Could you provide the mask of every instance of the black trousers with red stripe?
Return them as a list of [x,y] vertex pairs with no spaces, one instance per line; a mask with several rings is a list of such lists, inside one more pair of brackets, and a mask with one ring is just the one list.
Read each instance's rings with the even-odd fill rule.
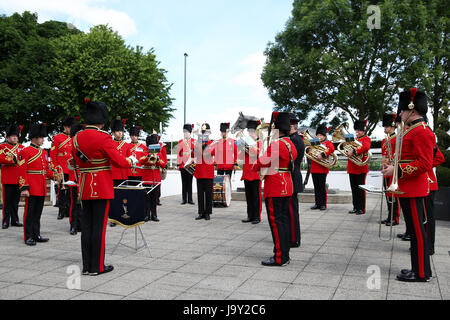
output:
[[245,191],[247,207],[247,216],[249,220],[254,221],[261,221],[262,202],[261,193],[261,180],[244,180]]
[[31,238],[36,239],[40,234],[40,220],[42,213],[44,205],[45,197],[43,196],[36,196],[30,195],[25,201],[25,205],[23,221],[24,229],[24,241]]
[[81,243],[83,266],[83,271],[94,272],[102,272],[104,269],[105,243],[106,228],[108,219],[110,200],[101,199],[103,200],[82,200],[82,207],[83,209],[81,219],[82,234],[81,235]]
[[315,205],[320,207],[323,206],[327,207],[327,199],[326,180],[327,174],[325,173],[311,173],[312,177],[314,186],[315,198]]
[[364,185],[366,180],[367,173],[362,173],[364,174],[349,174],[352,193],[353,208],[357,210],[362,210],[365,214],[366,210],[366,191],[358,187],[360,185]]
[[431,277],[432,273],[430,263],[428,244],[428,239],[426,234],[424,222],[425,214],[425,197],[418,197],[416,198],[400,198],[400,201],[405,221],[411,233],[411,260],[412,270],[419,278]]
[[[391,212],[393,212],[394,218],[393,216],[393,221],[397,223],[399,223],[400,214],[400,210],[399,199],[395,197],[389,196],[388,194],[384,194],[387,202],[388,210],[388,215],[387,219],[390,223],[391,219]],[[385,188],[389,187],[389,179],[385,178],[384,179],[384,184]]]
[[300,244],[301,240],[300,223],[299,210],[299,206],[298,193],[293,193],[292,197],[290,199],[289,205],[290,217],[289,222],[290,238],[290,242],[292,243],[296,243]]
[[434,206],[435,190],[432,190],[426,198],[425,201],[426,208],[427,222],[425,225],[425,230],[427,234],[428,243],[429,251],[430,254],[434,254],[435,236],[435,226],[436,224],[434,214]]
[[182,201],[185,202],[193,202],[192,193],[192,185],[193,175],[189,173],[186,169],[185,169],[184,168],[180,170],[182,183]]
[[20,199],[20,193],[18,184],[3,184],[2,188],[3,204],[3,211],[2,224],[5,223],[9,224],[12,223],[19,223],[18,210],[18,206]]
[[290,218],[289,205],[291,197],[274,197],[272,198],[266,198],[265,201],[269,224],[274,244],[274,259],[278,264],[282,264],[289,260],[290,240],[290,233],[289,222]]
[[81,216],[82,210],[81,205],[78,201],[78,188],[79,187],[75,186],[73,187],[69,187],[70,202],[69,215],[69,220],[71,228],[80,229],[81,227]]

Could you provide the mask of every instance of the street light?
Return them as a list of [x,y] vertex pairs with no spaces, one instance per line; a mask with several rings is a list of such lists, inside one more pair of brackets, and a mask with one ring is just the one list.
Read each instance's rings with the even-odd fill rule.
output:
[[185,56],[184,63],[184,120],[183,124],[186,124],[186,63],[188,54],[186,53],[184,53],[184,58]]

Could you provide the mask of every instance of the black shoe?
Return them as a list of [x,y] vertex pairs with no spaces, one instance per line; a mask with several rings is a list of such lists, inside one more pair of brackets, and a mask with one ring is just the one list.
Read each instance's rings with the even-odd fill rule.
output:
[[9,228],[9,224],[5,222],[5,223],[2,224],[2,229],[6,229]]
[[403,273],[398,274],[396,278],[396,280],[406,282],[427,282],[431,281],[432,277],[428,277],[422,278],[416,276],[414,272],[411,271],[405,274]]
[[88,270],[84,269],[82,271],[82,275],[89,275],[90,273]]
[[397,234],[397,238],[400,238],[401,239],[405,237],[406,235],[406,233],[402,233],[404,234]]
[[[393,221],[392,224],[392,226],[395,226],[399,224],[400,223],[398,223],[395,221]],[[388,220],[385,224],[386,226],[390,226],[391,224],[390,220],[389,222]]]
[[300,247],[300,242],[294,242],[290,243],[290,248],[296,248]]
[[407,274],[413,271],[410,269],[402,269],[401,272],[401,274]]
[[159,199],[158,198],[157,205],[160,206],[162,205]]
[[111,265],[106,265],[108,266],[104,266],[104,270],[101,272],[94,272],[88,274],[91,276],[95,276],[106,273],[113,271],[114,267]]
[[200,220],[205,218],[204,215],[199,215],[194,219],[196,220]]
[[320,206],[316,205],[315,205],[309,209],[314,210],[316,210],[320,208]]
[[37,242],[41,243],[48,242],[49,240],[48,238],[44,238],[39,235],[40,236],[37,236],[34,240]]
[[77,233],[76,229],[73,227],[70,229],[70,235],[76,235]]
[[381,224],[385,224],[389,222],[389,221],[390,220],[387,219],[380,221]]
[[277,263],[273,257],[270,257],[269,259],[261,261],[261,264],[265,266],[284,266],[290,263],[290,260],[285,261],[287,262],[282,262],[281,264]]
[[210,215],[209,214],[205,214],[205,220],[210,220]]
[[321,206],[320,209],[322,211],[326,210],[326,206]]
[[151,219],[150,218],[149,216],[145,216],[144,221],[147,222]]
[[116,225],[116,223],[110,222],[110,227],[115,227]]
[[402,241],[410,241],[411,239],[410,235],[405,235],[402,239],[401,237]]
[[194,205],[196,204],[192,201],[188,201],[189,204]]
[[151,219],[152,221],[159,222],[160,221],[156,216],[152,216]]
[[64,218],[64,215],[62,213],[58,213],[57,219],[60,220]]
[[254,220],[250,223],[255,224],[259,224],[260,222],[260,220]]
[[24,225],[22,223],[18,222],[13,222],[15,223],[11,223],[11,226],[17,227],[21,227]]
[[184,205],[188,202],[184,201],[183,201],[179,204]]
[[350,214],[354,214],[359,210],[354,209],[347,212]]
[[241,220],[243,223],[248,223],[253,221],[249,218]]
[[32,246],[36,245],[36,241],[33,239],[32,238],[28,238],[25,242],[26,245]]
[[358,211],[354,214],[358,215],[362,215],[365,214],[363,210],[356,210]]

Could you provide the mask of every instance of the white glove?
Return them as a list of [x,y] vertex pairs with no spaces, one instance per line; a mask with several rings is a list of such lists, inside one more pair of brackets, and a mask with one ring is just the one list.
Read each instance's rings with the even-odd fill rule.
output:
[[138,161],[134,155],[132,155],[128,158],[132,161],[132,165],[136,165],[138,162]]

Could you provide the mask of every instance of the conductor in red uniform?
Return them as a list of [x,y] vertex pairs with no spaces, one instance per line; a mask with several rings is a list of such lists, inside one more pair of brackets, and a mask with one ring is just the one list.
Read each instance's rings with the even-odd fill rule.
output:
[[21,131],[21,126],[11,125],[6,130],[6,141],[0,145],[0,155],[1,175],[3,208],[2,223],[2,229],[7,229],[11,222],[11,226],[21,227],[23,225],[19,222],[18,211],[18,207],[20,196],[18,181],[19,170],[18,165],[18,155],[25,147],[17,141]]
[[114,199],[114,192],[111,165],[126,169],[131,168],[132,160],[121,155],[108,132],[101,130],[108,119],[108,113],[106,105],[102,102],[92,102],[87,100],[84,118],[87,125],[85,129],[77,134],[74,139],[74,145],[76,152],[75,161],[79,167],[80,175],[80,193],[83,207],[81,244],[82,248],[83,274],[96,275],[112,271],[114,266],[104,264],[105,246],[105,236],[109,210],[110,199]]
[[[424,117],[428,111],[426,94],[412,87],[410,90],[400,93],[398,116],[405,125],[402,136],[402,147],[401,158],[398,165],[398,188],[402,193],[398,194],[405,221],[411,233],[411,269],[403,269],[397,276],[397,280],[411,282],[427,282],[431,280],[432,274],[429,253],[429,245],[424,225],[425,217],[424,203],[429,191],[428,173],[433,166],[433,149],[437,139],[426,123]],[[393,165],[389,165],[381,172],[386,176],[392,176],[394,171]],[[400,141],[398,136],[396,142]]]
[[30,146],[22,150],[19,155],[19,183],[21,195],[26,197],[24,215],[23,219],[24,225],[24,243],[31,246],[36,245],[36,242],[48,242],[48,238],[41,237],[40,230],[40,220],[43,209],[46,194],[47,194],[47,179],[56,178],[61,183],[61,177],[57,177],[50,168],[49,163],[49,159],[47,151],[41,149],[44,139],[47,135],[47,129],[46,124],[39,124],[35,123],[30,128],[29,136],[31,140]]
[[[349,175],[351,188],[352,192],[353,208],[349,213],[359,215],[365,214],[366,210],[366,192],[358,187],[360,185],[364,185],[366,180],[367,174],[369,172],[369,168],[368,164],[361,166],[354,164],[352,161],[348,160],[347,172]],[[347,154],[349,157],[355,154],[358,155],[362,154],[366,154],[370,149],[371,143],[371,139],[365,134],[366,128],[366,121],[358,120],[354,122],[354,128],[356,135],[356,140],[361,143],[361,146],[356,149],[356,151],[351,151]]]
[[289,227],[290,211],[289,204],[293,191],[293,184],[291,174],[297,154],[296,148],[289,137],[290,125],[290,114],[287,112],[273,112],[272,115],[271,125],[274,124],[279,133],[279,137],[275,136],[266,151],[256,162],[253,167],[254,170],[268,169],[263,171],[264,177],[264,196],[268,218],[274,244],[274,255],[268,259],[261,262],[263,266],[282,266],[287,265],[290,261],[289,253],[290,247],[290,232]]
[[178,142],[177,159],[177,165],[180,171],[182,183],[182,200],[181,204],[183,205],[187,203],[191,204],[195,204],[192,198],[192,185],[193,175],[185,169],[186,162],[194,159],[194,155],[195,139],[191,138],[191,135],[194,125],[186,124],[183,127],[184,138]]
[[[314,161],[311,161],[311,173],[313,181],[314,186],[315,198],[315,206],[311,207],[312,210],[318,209],[322,210],[326,210],[327,206],[327,200],[326,179],[329,172],[329,168],[318,163]],[[335,150],[333,143],[328,140],[327,139],[328,128],[324,125],[319,125],[316,130],[316,135],[319,139],[321,145],[325,147],[325,151],[319,154],[319,160],[325,159],[332,154]]]
[[[67,164],[67,160],[71,158],[72,142],[70,135],[70,130],[75,121],[75,117],[66,117],[63,121],[63,132],[58,134],[53,137],[52,143],[50,151],[51,167],[54,171],[59,165],[61,167],[64,174],[64,181],[68,181],[70,169],[69,171]],[[62,219],[65,217],[69,217],[70,205],[70,200],[69,189],[58,186],[58,204],[59,210],[57,219]]]

